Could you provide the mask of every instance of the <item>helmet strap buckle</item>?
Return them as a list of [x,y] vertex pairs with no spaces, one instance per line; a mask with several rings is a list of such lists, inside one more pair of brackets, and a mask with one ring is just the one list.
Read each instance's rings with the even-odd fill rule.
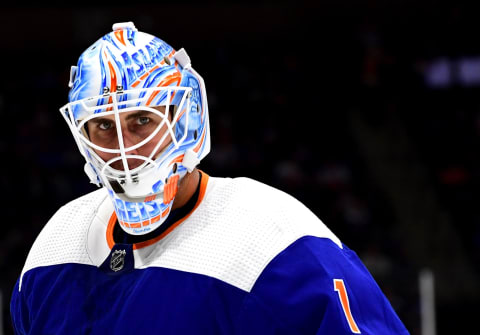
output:
[[186,168],[188,172],[192,172],[196,166],[200,163],[200,159],[197,157],[197,153],[196,153],[191,149],[189,149],[185,152],[184,157],[182,163],[182,165]]

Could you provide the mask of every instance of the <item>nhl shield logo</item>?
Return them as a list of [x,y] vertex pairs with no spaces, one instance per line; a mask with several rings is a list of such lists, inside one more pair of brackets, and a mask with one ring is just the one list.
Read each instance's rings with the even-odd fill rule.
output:
[[112,254],[110,262],[110,266],[111,270],[115,272],[119,271],[123,269],[125,263],[124,262],[126,254],[126,250],[115,250]]

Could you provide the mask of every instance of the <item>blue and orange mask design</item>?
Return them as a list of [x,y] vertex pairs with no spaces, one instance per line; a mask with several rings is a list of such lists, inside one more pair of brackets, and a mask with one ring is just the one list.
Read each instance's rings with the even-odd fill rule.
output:
[[141,235],[152,231],[162,224],[169,215],[176,193],[178,184],[187,172],[191,172],[208,153],[210,149],[208,106],[204,82],[200,75],[192,69],[190,60],[184,49],[177,51],[157,37],[137,31],[132,22],[114,24],[113,31],[100,39],[86,50],[80,57],[76,66],[71,67],[69,102],[60,109],[86,162],[84,170],[94,184],[105,186],[112,200],[120,225],[125,232],[135,235]]

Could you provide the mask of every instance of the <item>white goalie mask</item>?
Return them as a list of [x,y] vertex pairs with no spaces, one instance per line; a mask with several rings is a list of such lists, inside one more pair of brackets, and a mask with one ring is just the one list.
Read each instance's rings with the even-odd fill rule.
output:
[[113,202],[119,223],[124,231],[133,235],[141,235],[151,232],[162,224],[170,213],[179,182],[187,172],[191,172],[210,149],[208,109],[204,80],[192,69],[189,57],[183,49],[176,51],[163,41],[151,35],[137,31],[132,22],[113,25],[113,31],[97,41],[81,55],[76,66],[72,66],[70,82],[69,103],[60,109],[86,162],[85,171],[93,183],[105,186]]

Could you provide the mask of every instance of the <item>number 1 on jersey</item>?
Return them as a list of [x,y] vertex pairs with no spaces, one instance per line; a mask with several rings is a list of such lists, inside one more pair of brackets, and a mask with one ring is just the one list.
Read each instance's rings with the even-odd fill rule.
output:
[[350,308],[348,297],[345,285],[343,280],[341,279],[334,279],[334,290],[338,293],[341,304],[347,321],[350,328],[352,332],[356,334],[360,334],[361,333],[354,319],[353,318]]

